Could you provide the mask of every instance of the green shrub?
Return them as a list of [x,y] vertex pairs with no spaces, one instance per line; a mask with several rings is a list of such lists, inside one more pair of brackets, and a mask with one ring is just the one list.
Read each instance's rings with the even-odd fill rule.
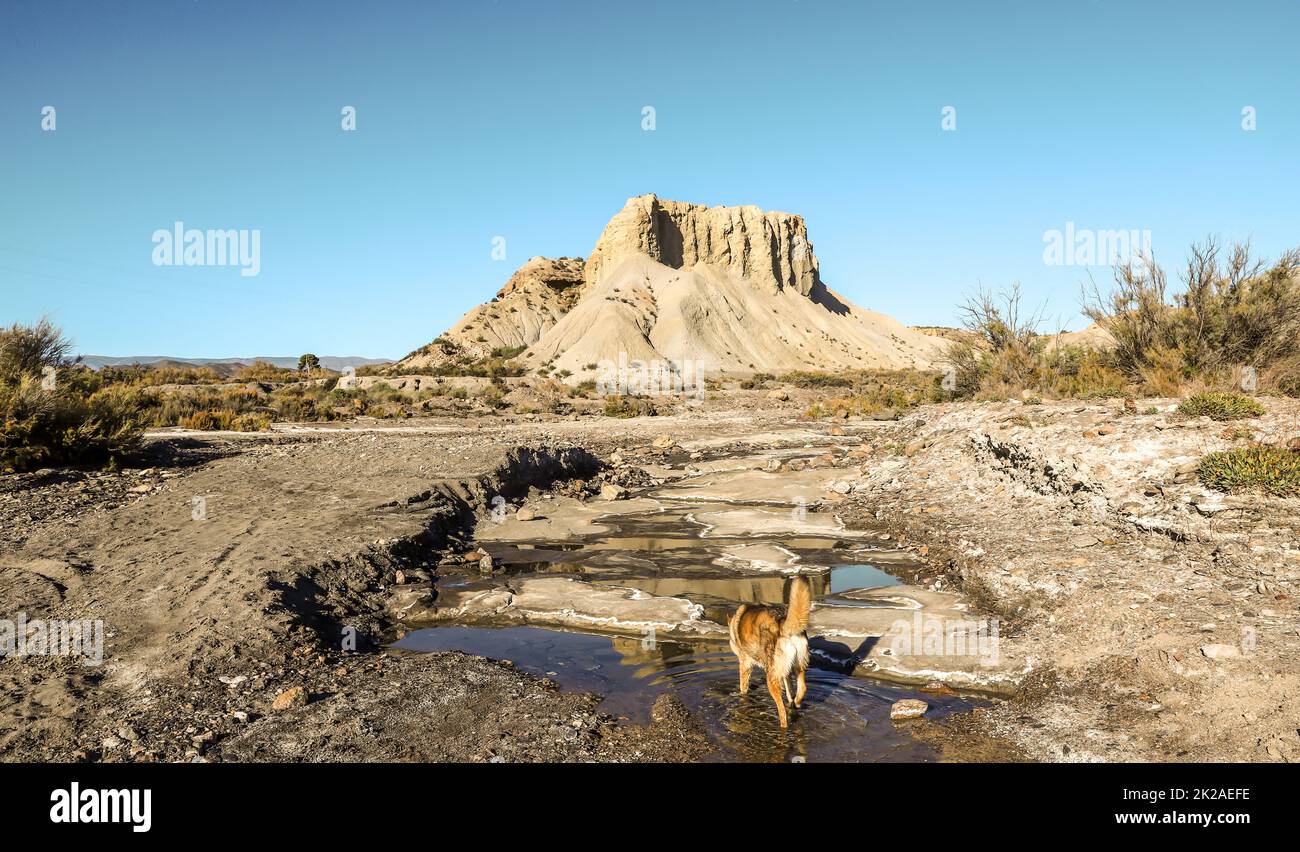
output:
[[1188,397],[1181,402],[1178,409],[1180,413],[1190,416],[1205,416],[1217,421],[1256,417],[1264,415],[1264,408],[1255,400],[1241,394],[1232,392],[1210,392],[1195,394]]
[[1210,453],[1201,460],[1198,467],[1199,480],[1207,487],[1226,492],[1256,490],[1280,497],[1300,497],[1300,452],[1274,446],[1260,445]]

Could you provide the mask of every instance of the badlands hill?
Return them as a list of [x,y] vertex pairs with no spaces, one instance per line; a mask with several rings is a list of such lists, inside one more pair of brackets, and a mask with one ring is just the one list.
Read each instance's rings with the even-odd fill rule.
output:
[[436,341],[411,354],[394,368],[433,366],[457,354],[478,357],[497,351],[527,347],[517,359],[528,367],[571,371],[577,381],[590,375],[598,361],[691,361],[709,372],[741,372],[810,369],[933,367],[942,355],[945,341],[913,330],[887,316],[851,305],[826,287],[802,217],[750,207],[708,207],[644,196],[633,197],[607,225],[587,260],[533,258],[518,270],[492,301],[474,309]]

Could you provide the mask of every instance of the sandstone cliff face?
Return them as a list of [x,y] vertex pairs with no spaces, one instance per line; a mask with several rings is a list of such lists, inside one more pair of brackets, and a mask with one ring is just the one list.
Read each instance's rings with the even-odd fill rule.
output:
[[818,265],[802,217],[778,212],[765,212],[754,206],[713,207],[663,200],[652,194],[632,198],[606,226],[586,264],[585,283],[587,290],[628,256],[645,255],[663,265],[678,269],[703,263],[745,279],[761,289],[773,292],[789,289],[808,297],[820,283]]
[[515,349],[532,345],[576,304],[583,280],[584,262],[581,258],[551,258],[533,257],[516,271],[492,300],[473,309],[437,340],[399,362],[401,366],[413,367],[434,366],[454,357],[476,359],[490,355],[494,350]]

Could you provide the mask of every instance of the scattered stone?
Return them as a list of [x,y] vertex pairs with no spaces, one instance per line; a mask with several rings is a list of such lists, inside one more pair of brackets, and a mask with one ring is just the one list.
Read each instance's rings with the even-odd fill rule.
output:
[[659,436],[652,441],[652,446],[656,449],[670,449],[676,446],[676,440],[670,436]]
[[779,401],[785,401],[789,399],[789,394],[784,390],[779,389],[770,391],[767,395],[767,398]]
[[1237,646],[1217,643],[1202,645],[1200,649],[1202,654],[1209,659],[1217,660],[1241,657],[1241,651]]
[[272,701],[271,709],[276,712],[282,712],[292,708],[305,705],[307,701],[307,692],[302,686],[294,686],[278,694]]
[[610,501],[627,499],[629,492],[624,488],[611,483],[607,483],[602,486],[599,496],[603,500]]
[[915,699],[904,699],[896,702],[891,706],[890,713],[891,720],[897,721],[922,717],[928,711],[928,703]]
[[530,521],[537,518],[537,513],[532,509],[525,507],[518,510],[515,516],[516,521]]

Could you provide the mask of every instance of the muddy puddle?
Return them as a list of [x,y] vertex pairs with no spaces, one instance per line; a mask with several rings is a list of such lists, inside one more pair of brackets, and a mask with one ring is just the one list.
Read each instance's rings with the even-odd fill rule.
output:
[[421,629],[408,634],[396,647],[416,651],[456,650],[511,662],[524,671],[556,681],[564,688],[603,694],[600,711],[646,724],[655,697],[669,691],[687,706],[717,746],[712,761],[780,762],[848,762],[933,761],[935,752],[889,720],[892,702],[916,696],[930,704],[929,719],[970,708],[964,699],[925,694],[814,665],[805,676],[808,688],[803,707],[792,715],[788,730],[780,729],[774,705],[760,681],[745,695],[739,694],[737,665],[725,642],[690,642],[580,633],[524,626],[494,628],[450,626]]
[[[975,699],[889,683],[864,675],[859,664],[877,638],[867,635],[812,635],[807,699],[785,732],[779,728],[775,708],[760,679],[744,697],[738,693],[738,666],[726,643],[725,619],[741,603],[781,603],[787,577],[800,572],[813,583],[815,615],[853,624],[854,612],[897,605],[897,597],[871,595],[903,588],[891,569],[912,558],[867,534],[847,532],[828,514],[756,504],[651,500],[650,504],[590,512],[588,529],[553,541],[527,539],[539,526],[511,521],[480,530],[479,542],[499,566],[492,575],[441,572],[437,582],[441,624],[411,631],[394,647],[414,651],[456,650],[511,662],[527,672],[555,680],[562,688],[603,694],[602,711],[644,724],[656,696],[671,691],[708,730],[719,761],[924,761],[936,759],[934,751],[889,719],[891,704],[906,697],[926,700],[930,720],[970,709]],[[547,514],[589,509],[556,505]]]

